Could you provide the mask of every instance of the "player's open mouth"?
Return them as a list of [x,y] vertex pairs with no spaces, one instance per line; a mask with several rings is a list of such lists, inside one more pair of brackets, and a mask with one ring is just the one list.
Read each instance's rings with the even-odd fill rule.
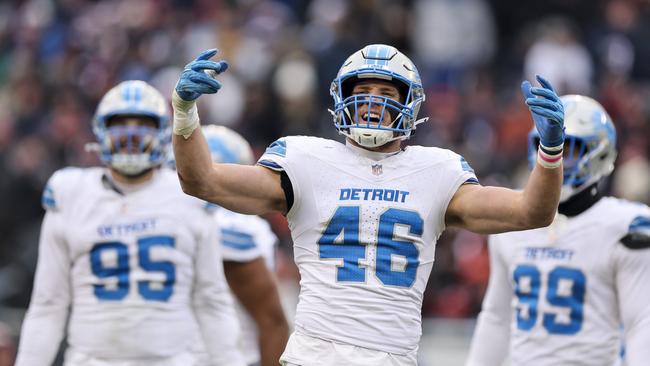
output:
[[369,113],[367,112],[362,115],[362,120],[367,123],[375,124],[379,124],[380,120],[380,115],[376,113],[371,112]]

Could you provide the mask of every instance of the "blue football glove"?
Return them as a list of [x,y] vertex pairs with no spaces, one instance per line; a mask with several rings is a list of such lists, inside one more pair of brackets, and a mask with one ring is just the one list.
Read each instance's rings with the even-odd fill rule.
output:
[[523,93],[526,98],[526,103],[529,107],[537,130],[540,136],[540,143],[545,147],[558,147],[563,145],[564,141],[564,108],[562,103],[549,81],[536,74],[536,79],[542,87],[532,87],[529,81],[522,82],[521,88]]
[[210,61],[209,59],[218,53],[218,49],[209,49],[204,51],[193,61],[186,65],[175,88],[176,92],[180,98],[186,101],[193,101],[203,94],[213,94],[218,92],[222,85],[219,81],[215,80],[214,76],[224,71],[228,68],[228,64],[224,61]]

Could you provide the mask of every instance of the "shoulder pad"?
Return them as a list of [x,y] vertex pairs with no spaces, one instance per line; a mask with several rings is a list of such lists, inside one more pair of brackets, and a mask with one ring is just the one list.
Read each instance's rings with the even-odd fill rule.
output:
[[63,198],[66,194],[65,192],[71,187],[73,183],[78,181],[79,175],[82,169],[76,168],[65,168],[55,172],[49,179],[43,191],[41,201],[42,205],[45,210],[60,210]]
[[635,250],[642,249],[646,249],[650,248],[650,217],[642,216],[638,216],[629,224],[628,233],[619,241],[627,248]]

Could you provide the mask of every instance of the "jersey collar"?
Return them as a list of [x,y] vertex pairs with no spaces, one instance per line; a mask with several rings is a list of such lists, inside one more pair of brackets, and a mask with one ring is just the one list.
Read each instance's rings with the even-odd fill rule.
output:
[[372,151],[359,147],[352,145],[346,138],[346,147],[351,150],[356,154],[375,161],[379,161],[392,156],[398,154],[404,150],[398,150],[400,151],[385,153]]

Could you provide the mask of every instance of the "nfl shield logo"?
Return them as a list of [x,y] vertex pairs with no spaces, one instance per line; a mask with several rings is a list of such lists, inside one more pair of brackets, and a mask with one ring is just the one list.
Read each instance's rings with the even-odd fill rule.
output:
[[382,165],[380,164],[374,164],[370,167],[372,167],[372,173],[377,176],[382,174],[383,173],[382,169]]

